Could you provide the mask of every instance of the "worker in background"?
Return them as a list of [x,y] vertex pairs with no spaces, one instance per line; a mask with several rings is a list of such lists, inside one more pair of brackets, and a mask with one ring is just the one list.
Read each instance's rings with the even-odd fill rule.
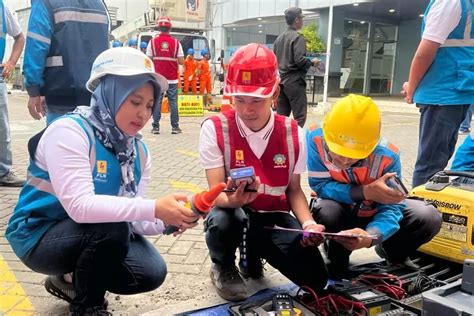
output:
[[146,53],[146,52],[148,44],[148,43],[144,41],[140,43],[140,49],[145,55]]
[[339,101],[325,117],[322,128],[315,129],[307,134],[308,156],[308,174],[310,187],[316,192],[318,199],[312,208],[315,221],[325,226],[327,232],[363,235],[373,235],[374,239],[363,237],[337,237],[328,241],[327,256],[330,261],[328,271],[331,279],[340,279],[344,277],[348,267],[350,254],[353,250],[375,246],[377,254],[393,264],[403,263],[414,266],[408,257],[419,247],[433,238],[438,232],[441,226],[441,215],[434,206],[422,200],[407,198],[405,193],[390,187],[387,183],[390,178],[397,177],[401,180],[401,166],[398,148],[380,136],[381,118],[379,109],[370,98],[351,94]]
[[[278,97],[280,80],[277,69],[277,61],[272,51],[260,44],[249,44],[237,50],[229,63],[223,95],[234,97],[234,110],[224,112],[205,121],[201,129],[199,148],[201,164],[205,170],[209,188],[227,179],[231,169],[244,166],[253,166],[256,178],[247,188],[245,182],[236,187],[236,192],[221,194],[205,222],[206,240],[212,262],[210,273],[212,282],[220,296],[233,302],[247,298],[246,286],[241,276],[256,279],[263,276],[262,258],[297,285],[305,285],[318,292],[326,286],[327,276],[325,266],[317,246],[322,242],[321,236],[314,234],[303,235],[264,228],[277,226],[316,232],[324,231],[324,226],[316,224],[309,211],[308,204],[300,184],[300,177],[306,170],[306,149],[304,133],[294,120],[275,114],[271,109],[272,102]],[[241,259],[239,263],[240,274],[235,264],[235,253],[240,244]],[[228,187],[234,187],[228,179]]]
[[[172,26],[170,17],[160,17],[156,23],[160,33],[148,43],[147,54],[154,62],[156,72],[164,76],[168,81],[169,87],[166,93],[168,98],[171,124],[172,129],[170,133],[175,134],[183,133],[179,126],[179,118],[177,102],[179,75],[179,64],[184,64],[184,55],[181,43],[169,34]],[[161,104],[161,98],[154,110],[153,115],[152,134],[160,134]]]
[[[8,106],[7,87],[5,83],[5,79],[10,78],[15,69],[16,64],[23,50],[25,39],[17,19],[6,5],[0,1],[0,20],[3,26],[3,35],[0,39],[0,117],[0,186],[21,187],[25,181],[17,176],[12,170],[12,154]],[[10,56],[3,62],[5,51],[7,34],[12,37],[14,41]]]
[[306,58],[306,42],[302,34],[297,32],[303,27],[303,17],[301,8],[292,7],[285,10],[285,20],[289,28],[275,40],[273,50],[277,57],[281,79],[281,92],[277,104],[277,113],[283,115],[288,116],[292,113],[294,119],[298,121],[299,126],[304,126],[307,115],[306,74],[309,68],[318,64],[320,61],[316,57],[310,60]]
[[128,46],[132,48],[137,49],[138,47],[138,43],[137,39],[129,39],[127,43]]
[[[58,117],[74,110],[78,105],[90,105],[91,93],[85,88],[85,84],[90,74],[93,62],[100,53],[109,48],[109,18],[107,8],[103,0],[92,0],[88,1],[76,0],[64,1],[50,0],[48,1],[32,1],[25,48],[23,69],[25,86],[29,96],[28,105],[29,112],[33,118],[38,120],[45,116],[48,124]],[[61,12],[61,18],[57,18],[57,12]]]
[[198,69],[200,89],[200,94],[204,95],[207,94],[211,94],[212,92],[212,82],[210,67],[209,63],[210,57],[209,51],[205,48],[203,48],[200,53],[201,53],[202,58],[199,62],[198,65]]
[[116,40],[115,39],[112,43],[112,48],[122,47],[122,43],[120,41]]
[[431,0],[423,17],[422,30],[422,37],[412,62],[408,82],[404,83],[402,92],[406,94],[405,100],[409,103],[415,103],[420,112],[419,136],[418,153],[413,174],[412,183],[414,187],[424,184],[436,173],[445,169],[455,150],[459,129],[474,99],[474,69],[473,65],[474,55],[474,36],[473,29],[474,13],[472,1],[456,0]]
[[196,70],[197,72],[197,62],[194,58],[194,53],[195,53],[193,48],[189,48],[187,52],[187,54],[186,58],[184,62],[184,88],[183,92],[186,94],[189,93],[189,85],[191,84],[192,95],[197,93],[197,89],[196,85],[197,77]]

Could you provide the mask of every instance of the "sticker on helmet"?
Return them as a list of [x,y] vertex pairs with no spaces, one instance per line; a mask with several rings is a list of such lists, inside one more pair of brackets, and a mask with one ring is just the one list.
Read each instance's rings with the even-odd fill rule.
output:
[[242,79],[243,83],[250,83],[251,79],[251,72],[247,71],[243,71],[242,74]]

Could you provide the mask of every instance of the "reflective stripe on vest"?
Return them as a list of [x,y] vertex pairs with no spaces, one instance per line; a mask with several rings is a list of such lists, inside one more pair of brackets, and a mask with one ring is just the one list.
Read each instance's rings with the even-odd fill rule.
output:
[[47,44],[49,45],[51,44],[51,40],[50,39],[36,33],[29,31],[27,33],[27,37],[29,37],[31,38]]
[[27,178],[27,183],[25,184],[35,187],[37,190],[42,191],[48,193],[52,195],[56,195],[53,188],[51,182],[48,181],[34,176],[29,172],[28,171]]
[[466,11],[468,12],[466,16],[466,20],[463,39],[447,39],[443,45],[440,46],[442,47],[463,47],[474,46],[474,40],[471,35],[472,27],[472,12],[472,4],[471,0],[464,0],[466,7]]
[[293,139],[291,119],[289,117],[285,117],[286,135],[287,145],[288,147],[289,165],[288,169],[289,173],[289,178],[290,180],[293,173],[295,165],[295,155]]
[[176,61],[176,58],[164,57],[153,57],[153,60],[157,60],[168,61]]
[[102,13],[85,12],[75,11],[65,11],[54,12],[54,16],[55,24],[62,23],[70,21],[86,23],[95,23],[104,24],[108,25],[108,17]]
[[60,67],[64,65],[62,56],[50,56],[52,57],[47,57],[45,67]]

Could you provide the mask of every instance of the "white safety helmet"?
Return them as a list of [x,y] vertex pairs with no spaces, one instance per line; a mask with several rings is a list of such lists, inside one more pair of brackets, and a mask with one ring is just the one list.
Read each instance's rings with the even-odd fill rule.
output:
[[132,76],[142,74],[150,74],[155,78],[161,89],[162,93],[168,89],[168,83],[165,77],[155,72],[152,60],[140,51],[130,47],[119,47],[117,48],[109,49],[98,55],[93,64],[90,77],[86,84],[86,88],[91,92],[95,90],[99,83],[101,78],[107,75]]

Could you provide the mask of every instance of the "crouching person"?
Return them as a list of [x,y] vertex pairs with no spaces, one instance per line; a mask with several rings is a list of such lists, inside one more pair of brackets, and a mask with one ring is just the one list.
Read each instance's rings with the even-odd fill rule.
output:
[[[194,226],[195,216],[179,202],[187,200],[184,194],[172,194],[156,200],[143,197],[150,179],[151,159],[147,146],[135,136],[149,120],[160,94],[167,89],[166,79],[154,72],[152,61],[139,51],[131,48],[115,48],[103,52],[95,60],[87,87],[93,94],[90,107],[83,106],[56,120],[42,132],[32,138],[29,143],[30,159],[28,182],[20,193],[19,201],[8,224],[6,236],[15,252],[25,265],[35,271],[49,275],[45,283],[48,292],[69,302],[72,315],[107,315],[107,302],[104,298],[106,291],[121,294],[133,294],[154,290],[162,284],[167,272],[165,263],[159,253],[142,235],[160,234],[167,224],[181,227],[181,231]],[[72,272],[72,285],[62,276]]]
[[295,121],[273,113],[271,107],[279,95],[278,61],[272,51],[260,44],[249,44],[236,51],[229,62],[224,93],[234,97],[234,110],[222,113],[207,120],[202,126],[200,138],[200,160],[205,170],[209,187],[227,180],[231,169],[252,165],[256,175],[255,181],[247,187],[242,182],[233,193],[222,193],[217,200],[205,223],[207,244],[212,262],[210,273],[211,279],[219,295],[225,299],[233,301],[247,298],[246,286],[235,263],[236,250],[241,244],[239,270],[244,277],[259,278],[263,273],[261,259],[265,260],[296,284],[309,286],[318,292],[326,285],[327,277],[325,266],[317,246],[323,240],[319,235],[314,238],[291,232],[266,229],[275,225],[311,231],[323,231],[324,227],[312,219],[305,196],[300,185],[300,174],[306,171],[306,152],[304,134]]
[[315,129],[307,134],[308,154],[308,175],[311,188],[317,193],[318,199],[313,208],[314,219],[325,227],[328,232],[342,232],[364,235],[375,235],[376,239],[338,237],[330,240],[326,248],[329,261],[328,270],[330,279],[338,279],[343,278],[347,270],[350,255],[353,250],[375,246],[378,254],[392,263],[409,263],[409,256],[421,245],[431,240],[441,227],[441,216],[437,209],[421,200],[406,198],[405,194],[387,185],[389,178],[397,176],[401,178],[401,167],[398,149],[380,136],[381,120],[379,109],[370,98],[350,94],[337,103],[324,119],[322,129]]

